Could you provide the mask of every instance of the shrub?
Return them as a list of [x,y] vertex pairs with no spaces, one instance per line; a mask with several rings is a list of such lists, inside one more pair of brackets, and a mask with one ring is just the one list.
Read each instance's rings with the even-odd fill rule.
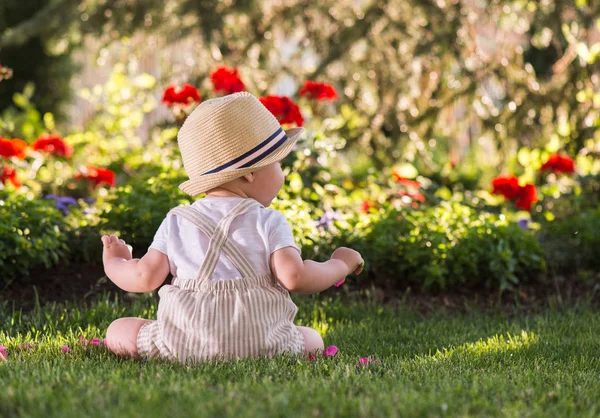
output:
[[[316,228],[314,211],[323,212],[299,198],[291,199],[276,199],[271,208],[281,211],[289,220],[304,258],[326,261],[336,247],[347,246],[360,251],[365,259],[371,278],[377,282],[392,279],[398,283],[416,284],[425,289],[444,289],[457,286],[473,286],[482,285],[493,288],[510,289],[524,280],[529,280],[545,272],[546,267],[541,246],[534,235],[505,220],[503,216],[479,211],[461,204],[444,202],[437,206],[417,210],[408,208],[395,209],[390,205],[384,205],[384,209],[367,213],[355,213],[346,219],[331,220],[326,228]],[[129,185],[117,188],[115,195],[106,200],[114,206],[102,214],[100,229],[114,231],[135,247],[141,248],[149,246],[167,211],[180,204],[189,204],[194,200],[179,190],[178,185],[187,178],[182,172],[172,171],[145,179],[135,178]]]
[[489,213],[477,211],[458,203],[444,202],[438,206],[417,210],[406,209],[389,211],[375,224],[362,245],[363,256],[377,280],[385,278],[416,284],[425,289],[444,289],[460,285],[469,286],[481,285],[503,289],[510,289],[524,280],[531,279],[546,270],[542,249],[532,234]]
[[[177,187],[188,178],[183,171],[169,170],[170,171],[147,177],[138,174],[126,185],[118,188],[105,201],[110,205],[101,215],[101,220],[98,230],[113,231],[133,246],[144,247],[150,245],[159,226],[170,209],[183,204],[190,204],[198,198],[186,194]],[[311,238],[316,231],[312,224],[310,204],[299,198],[291,199],[276,199],[271,207],[282,212],[289,221],[300,248],[306,247],[309,252],[314,244]],[[155,171],[152,166],[144,167],[144,172],[151,173]]]
[[187,177],[180,171],[171,171],[147,178],[135,176],[128,185],[118,187],[114,193],[106,199],[113,206],[102,213],[99,228],[111,233],[115,233],[134,247],[146,247],[150,245],[159,226],[170,209],[181,204],[190,204],[194,199],[177,188]]
[[317,232],[312,220],[311,214],[313,208],[305,201],[299,198],[293,199],[275,199],[269,208],[280,211],[287,219],[292,229],[296,241],[302,251],[303,257],[310,258],[314,255],[314,249],[318,244],[318,240],[315,241],[315,236]]
[[20,276],[27,275],[34,266],[43,265],[48,268],[66,258],[69,249],[68,245],[68,238],[65,233],[66,227],[63,216],[54,206],[53,201],[37,199],[29,200],[26,195],[22,194],[9,195],[5,193],[0,193],[0,270],[2,274],[0,278],[0,285],[6,285]]
[[597,253],[600,246],[600,206],[574,215],[568,218],[543,223],[539,233],[549,266],[552,272],[560,274],[572,274],[582,269],[596,271],[600,268],[600,258]]

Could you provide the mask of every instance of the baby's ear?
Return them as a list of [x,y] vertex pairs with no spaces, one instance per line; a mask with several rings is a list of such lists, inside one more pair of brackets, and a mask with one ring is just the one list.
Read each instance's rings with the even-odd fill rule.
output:
[[252,181],[253,183],[254,177],[254,173],[248,173],[243,176],[247,181],[251,183]]

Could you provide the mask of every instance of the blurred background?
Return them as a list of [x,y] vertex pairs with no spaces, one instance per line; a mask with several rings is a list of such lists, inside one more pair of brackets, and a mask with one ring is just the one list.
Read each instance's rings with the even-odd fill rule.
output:
[[258,97],[284,126],[305,126],[306,133],[296,152],[285,161],[288,182],[274,207],[287,215],[306,258],[326,259],[337,245],[351,246],[364,252],[368,273],[360,280],[400,291],[410,285],[422,289],[515,289],[524,284],[575,281],[598,287],[598,261],[594,250],[600,243],[600,6],[588,0],[500,1],[472,0],[334,1],[74,0],[3,0],[0,6],[0,136],[1,192],[0,261],[4,285],[19,288],[9,296],[24,294],[41,272],[60,271],[57,277],[93,266],[91,282],[102,276],[99,234],[116,232],[142,254],[169,208],[193,201],[176,188],[186,178],[176,146],[176,133],[186,116],[200,101],[245,89]]

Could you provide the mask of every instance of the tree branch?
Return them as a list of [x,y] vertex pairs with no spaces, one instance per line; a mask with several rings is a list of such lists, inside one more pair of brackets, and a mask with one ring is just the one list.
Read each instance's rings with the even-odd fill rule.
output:
[[[20,23],[16,27],[7,29],[0,35],[0,49],[19,46],[24,44],[32,38],[39,36],[42,32],[46,30],[49,25],[55,18],[61,22],[69,16],[68,11],[73,10],[74,6],[78,4],[80,0],[59,0],[48,5],[29,19]],[[65,25],[53,25],[60,27]]]
[[355,20],[355,25],[346,28],[339,34],[339,41],[332,50],[328,51],[326,57],[321,61],[316,69],[311,73],[306,75],[306,80],[314,79],[332,63],[340,58],[349,51],[351,45],[359,39],[366,37],[373,24],[381,17],[385,15],[385,11],[377,1],[366,11],[363,20]]

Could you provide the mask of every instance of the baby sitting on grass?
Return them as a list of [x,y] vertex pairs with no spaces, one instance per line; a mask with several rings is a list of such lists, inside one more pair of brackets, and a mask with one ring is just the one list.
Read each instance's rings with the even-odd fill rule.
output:
[[293,325],[297,309],[288,292],[307,294],[322,292],[352,272],[360,274],[363,261],[359,253],[349,248],[337,248],[328,262],[320,263],[302,259],[288,223],[281,213],[268,208],[285,182],[279,161],[289,154],[304,129],[298,128],[283,130],[274,116],[251,94],[243,92],[203,102],[190,114],[177,135],[185,171],[190,179],[178,186],[192,197],[206,192],[206,196],[187,206],[178,206],[168,213],[158,230],[147,254],[140,259],[132,259],[131,247],[114,235],[102,236],[104,272],[121,289],[132,292],[149,292],[159,287],[171,271],[173,282],[160,288],[157,319],[119,318],[108,327],[105,343],[114,354],[127,357],[160,357],[181,362],[268,356],[284,353],[307,354],[324,349],[323,339],[314,329]]

